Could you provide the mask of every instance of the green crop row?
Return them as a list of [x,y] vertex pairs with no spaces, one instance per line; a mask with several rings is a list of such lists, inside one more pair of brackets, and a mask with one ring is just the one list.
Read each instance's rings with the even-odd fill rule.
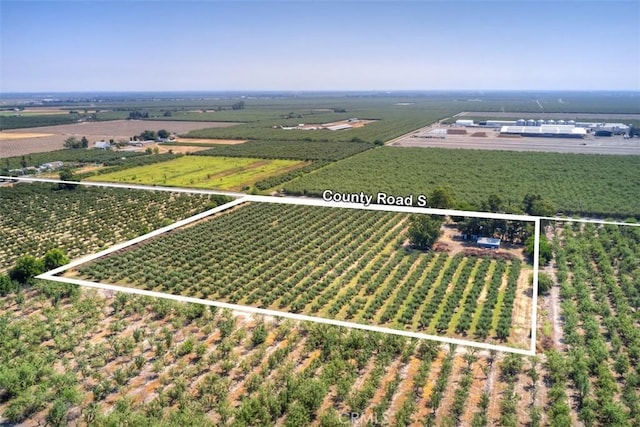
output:
[[78,121],[78,114],[43,114],[41,115],[7,116],[0,116],[0,130],[4,130],[37,127],[74,123]]
[[334,142],[324,141],[304,141],[298,140],[264,141],[249,141],[241,144],[231,145],[219,145],[203,151],[198,151],[195,155],[231,157],[248,157],[272,159],[313,160],[322,160],[333,161],[348,157],[372,148],[372,144],[359,141],[338,141]]
[[526,194],[538,194],[553,204],[558,213],[624,217],[631,216],[640,217],[640,198],[634,196],[640,193],[640,156],[616,156],[472,150],[462,150],[431,148],[403,148],[381,147],[351,157],[296,179],[284,185],[284,189],[290,194],[319,196],[326,188],[341,192],[387,193],[394,195],[430,194],[437,187],[450,188],[458,203],[478,210],[490,195],[494,194],[500,197],[509,208],[517,209]]
[[213,202],[206,196],[192,196],[158,192],[77,187],[71,190],[63,190],[49,184],[19,184],[9,187],[0,187],[0,271],[11,267],[16,259],[23,254],[32,254],[40,258],[48,249],[61,248],[72,258],[94,252],[109,245],[132,238],[202,211]]
[[[222,215],[175,232],[160,239],[153,239],[122,253],[114,254],[80,267],[79,274],[86,279],[180,295],[185,295],[289,312],[310,314],[371,324],[382,318],[387,326],[445,333],[456,329],[452,323],[455,307],[460,305],[466,288],[470,287],[470,274],[478,260],[473,257],[440,255],[437,262],[431,262],[432,256],[402,248],[406,233],[406,216],[390,213],[268,204],[249,204]],[[503,304],[496,305],[498,289],[507,265],[506,261],[498,261],[498,267],[492,277],[493,293],[477,305],[476,312],[501,312]],[[483,330],[482,338],[495,337],[490,322]],[[507,304],[504,316],[508,324],[511,317],[511,307]],[[423,290],[430,288],[435,290],[427,296]],[[397,290],[404,297],[398,301]]]

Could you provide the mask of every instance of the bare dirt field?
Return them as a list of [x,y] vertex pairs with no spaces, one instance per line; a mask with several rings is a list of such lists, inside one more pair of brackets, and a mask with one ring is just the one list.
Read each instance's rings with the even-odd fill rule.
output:
[[429,132],[439,128],[450,129],[444,124],[441,128],[437,125],[423,128],[399,138],[390,143],[389,146],[408,147],[427,147],[477,149],[517,151],[529,151],[596,154],[640,155],[640,138],[625,139],[621,136],[605,137],[596,137],[589,135],[584,138],[522,137],[499,137],[499,131],[486,128],[481,129],[488,136],[473,136],[479,128],[467,128],[467,134],[448,134],[442,138],[434,137],[427,137]]
[[[129,140],[131,136],[139,134],[146,130],[156,130],[165,129],[170,132],[179,134],[202,128],[225,127],[237,125],[237,123],[207,122],[169,121],[114,120],[116,121],[74,123],[73,124],[11,130],[10,132],[0,132],[0,158],[16,156],[33,153],[51,151],[63,148],[64,140],[72,136],[79,138],[86,136],[92,146],[96,141],[113,139],[117,141],[122,139]],[[34,128],[38,131],[37,135],[49,134],[47,136],[34,137]],[[1,135],[9,135],[14,136],[9,138]]]
[[177,138],[176,141],[177,143],[190,144],[206,144],[229,145],[236,145],[241,144],[247,142],[247,140],[223,139],[216,139],[194,138]]

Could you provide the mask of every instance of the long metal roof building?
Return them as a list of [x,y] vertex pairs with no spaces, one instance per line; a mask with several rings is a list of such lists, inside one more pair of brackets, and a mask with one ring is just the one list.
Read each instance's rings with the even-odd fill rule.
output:
[[518,134],[524,136],[553,137],[564,137],[581,138],[587,135],[586,129],[576,127],[572,125],[542,125],[540,126],[502,126],[500,132],[502,134]]

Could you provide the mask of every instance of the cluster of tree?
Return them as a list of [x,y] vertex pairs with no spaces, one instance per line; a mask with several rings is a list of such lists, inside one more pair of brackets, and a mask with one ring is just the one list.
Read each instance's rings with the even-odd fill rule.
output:
[[[540,272],[538,276],[538,295],[545,295],[549,293],[554,284],[552,277],[548,273]],[[532,282],[534,276],[530,276],[530,281]]]
[[18,258],[14,267],[10,269],[6,275],[0,275],[0,295],[3,296],[11,292],[17,291],[21,286],[33,284],[34,278],[46,271],[59,267],[68,263],[69,259],[61,249],[49,249],[42,258],[38,258],[28,255]]
[[[547,239],[546,235],[542,234],[539,241],[539,265],[543,266],[549,263],[553,256],[553,249],[551,244]],[[526,256],[532,260],[534,256],[535,242],[535,236],[533,235],[528,237],[525,243],[525,247],[524,252]]]
[[244,101],[240,101],[235,103],[231,106],[233,110],[243,110],[245,107],[245,103]]
[[455,197],[452,190],[450,188],[440,187],[435,188],[427,199],[429,207],[433,208],[444,209],[449,209],[455,207]]
[[525,214],[537,216],[550,216],[554,214],[555,208],[551,202],[542,198],[542,196],[538,194],[526,194],[523,199],[520,205],[513,204],[512,200],[507,203],[501,196],[494,193],[489,196],[486,202],[483,202],[480,207],[482,211],[507,213],[514,214]]
[[524,244],[533,232],[533,224],[526,221],[512,221],[500,219],[484,218],[457,218],[457,226],[461,233],[468,235],[475,236],[494,237],[499,238],[504,241],[516,244]]
[[507,201],[499,195],[494,193],[489,195],[486,201],[483,201],[478,207],[465,202],[456,203],[456,198],[451,188],[447,187],[436,187],[431,193],[428,198],[428,206],[433,208],[446,209],[450,209],[454,208],[462,210],[494,212],[499,213],[522,214],[527,214],[537,216],[550,216],[554,214],[555,208],[551,202],[543,198],[538,194],[526,194],[520,205],[514,204],[513,201]]
[[427,215],[417,214],[411,216],[409,221],[410,223],[408,232],[408,236],[412,245],[418,249],[423,250],[431,249],[429,248],[435,243],[442,233],[443,217],[435,215]]
[[132,136],[132,140],[139,141],[155,140],[162,139],[168,139],[171,133],[164,129],[158,130],[160,131],[144,130],[141,134]]
[[[533,225],[526,221],[511,221],[487,218],[475,218],[455,217],[458,227],[463,234],[495,237],[505,241],[520,244],[526,243],[533,233]],[[520,206],[506,205],[504,201],[499,195],[491,194],[486,201],[482,203],[480,211],[501,212],[515,214],[527,214],[537,216],[551,216],[556,211],[552,204],[537,194],[526,194]],[[439,208],[448,208],[454,206],[455,200],[450,190],[443,188],[435,188],[429,200],[429,206]],[[459,204],[457,208],[463,210],[476,210],[472,205]],[[550,246],[544,250],[545,256],[543,264],[547,263],[550,258]]]
[[149,118],[149,113],[148,111],[144,111],[134,110],[129,113],[128,118],[129,120],[136,119],[144,119]]
[[[71,168],[63,168],[59,173],[59,178],[61,181],[74,182],[79,182],[80,180],[75,174],[74,170]],[[57,188],[62,190],[63,189],[73,190],[73,189],[77,188],[77,184],[64,183],[60,183]]]
[[79,140],[75,137],[72,136],[64,140],[64,148],[69,149],[75,149],[88,148],[89,144],[89,143],[88,139],[84,136]]
[[555,208],[551,202],[542,198],[542,196],[538,194],[527,194],[524,198],[522,204],[522,208],[525,213],[530,215],[539,216],[552,216],[555,212]]

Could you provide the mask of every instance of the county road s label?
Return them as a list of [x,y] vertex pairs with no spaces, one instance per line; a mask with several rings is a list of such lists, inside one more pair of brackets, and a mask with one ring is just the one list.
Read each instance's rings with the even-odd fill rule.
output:
[[366,207],[374,203],[380,205],[409,206],[427,207],[427,199],[426,195],[421,194],[414,196],[415,195],[403,196],[395,196],[383,192],[379,192],[375,195],[362,192],[356,193],[344,193],[331,190],[324,190],[322,193],[322,200],[329,202],[335,202],[358,203],[362,204]]

